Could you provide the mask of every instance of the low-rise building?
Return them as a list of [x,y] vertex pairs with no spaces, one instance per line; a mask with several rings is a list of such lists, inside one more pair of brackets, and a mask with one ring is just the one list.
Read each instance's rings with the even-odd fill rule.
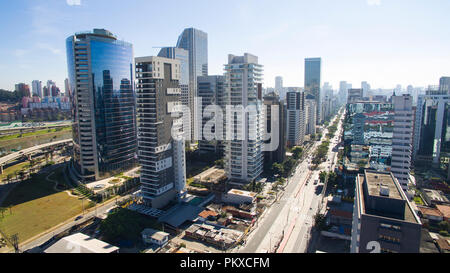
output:
[[161,247],[167,244],[169,238],[169,234],[165,232],[149,228],[145,228],[141,233],[142,238],[145,243],[150,244],[155,244]]
[[244,190],[231,189],[228,193],[224,194],[222,200],[223,202],[240,205],[241,204],[250,204],[255,202],[256,200],[256,196],[257,194],[253,192],[243,191]]
[[437,210],[442,214],[444,220],[448,222],[450,222],[450,206],[448,205],[436,205]]
[[81,233],[75,233],[75,234],[65,237],[61,239],[51,246],[44,251],[46,253],[117,253],[119,250],[119,248],[97,239],[91,237]]

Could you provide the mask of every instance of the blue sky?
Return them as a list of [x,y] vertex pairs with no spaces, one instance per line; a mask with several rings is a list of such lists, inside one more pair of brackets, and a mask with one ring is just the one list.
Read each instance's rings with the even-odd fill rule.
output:
[[274,86],[274,76],[283,76],[285,86],[303,86],[304,76],[304,57],[322,57],[322,78],[338,88],[339,81],[345,80],[358,87],[361,81],[368,81],[374,88],[393,88],[396,84],[422,86],[438,83],[439,77],[450,74],[450,0],[324,0],[307,1],[301,0],[254,0],[171,0],[159,1],[153,0],[1,0],[0,5],[0,88],[13,90],[15,82],[31,83],[35,78],[45,82],[49,79],[55,80],[58,86],[63,87],[63,81],[67,74],[65,50],[65,38],[76,32],[98,28],[105,28],[134,45],[135,56],[154,55],[158,52],[157,46],[173,46],[182,30],[187,27],[194,27],[209,33],[209,74],[223,74],[223,65],[227,60],[227,54],[241,55],[248,52],[258,56],[260,63],[264,65],[264,86]]

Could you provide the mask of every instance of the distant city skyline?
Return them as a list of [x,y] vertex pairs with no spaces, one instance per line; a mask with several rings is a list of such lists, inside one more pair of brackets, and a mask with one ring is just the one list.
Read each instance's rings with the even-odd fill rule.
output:
[[[314,1],[232,1],[213,3],[205,1],[188,2],[178,1],[150,2],[138,0],[125,3],[100,0],[34,0],[1,1],[0,7],[4,12],[0,29],[5,39],[0,46],[0,74],[0,89],[14,90],[15,84],[22,82],[30,85],[33,80],[45,82],[50,79],[56,82],[57,86],[63,87],[67,72],[64,43],[66,37],[75,32],[97,28],[105,28],[117,34],[119,38],[133,44],[135,56],[157,55],[161,46],[176,46],[178,36],[186,27],[193,27],[208,33],[208,75],[223,75],[223,65],[227,63],[228,54],[242,55],[247,52],[257,55],[264,67],[263,87],[275,87],[275,76],[283,76],[283,86],[304,86],[304,58],[322,57],[322,82],[328,82],[337,90],[341,81],[346,81],[359,88],[361,81],[367,81],[373,89],[393,89],[397,84],[419,86],[438,85],[440,76],[450,76],[450,53],[447,48],[450,43],[450,22],[446,11],[450,9],[450,1],[438,0],[433,2],[416,0],[380,1],[357,0],[339,1],[324,0]],[[153,12],[152,27],[146,28],[144,36],[142,27],[147,19],[146,13],[150,7]],[[165,20],[167,10],[179,11],[177,20]],[[114,20],[110,18],[123,18],[126,14],[128,20]],[[17,22],[17,18],[21,18],[19,23],[12,24],[7,22]],[[275,21],[269,18],[283,18]]]

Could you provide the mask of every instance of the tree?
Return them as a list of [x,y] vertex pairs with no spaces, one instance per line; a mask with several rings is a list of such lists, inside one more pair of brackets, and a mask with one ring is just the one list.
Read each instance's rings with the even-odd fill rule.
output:
[[272,170],[274,173],[274,174],[278,175],[282,175],[284,173],[284,169],[283,165],[278,163],[274,163],[272,166]]
[[443,221],[438,224],[440,230],[442,231],[446,231],[446,232],[450,231],[450,225],[447,221]]
[[301,156],[303,152],[303,148],[299,146],[297,146],[292,149],[293,156],[295,159],[299,159]]
[[0,207],[0,212],[2,215],[2,219],[4,217],[4,213],[7,209],[4,207]]
[[321,173],[320,171],[319,178],[322,184],[323,183],[324,183],[328,175],[328,173],[324,171],[322,171]]

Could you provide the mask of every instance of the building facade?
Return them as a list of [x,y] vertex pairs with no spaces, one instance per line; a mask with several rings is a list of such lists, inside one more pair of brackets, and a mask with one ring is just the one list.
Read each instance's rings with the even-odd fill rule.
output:
[[[267,151],[264,152],[264,159],[266,167],[271,167],[273,163],[281,163],[285,160],[286,148],[286,107],[283,101],[280,101],[279,96],[275,93],[270,93],[264,96],[263,101],[265,109],[265,115],[266,119],[265,126],[265,130],[266,134],[276,134],[272,130],[272,124],[275,123],[278,125],[278,145],[276,149]],[[265,137],[265,143],[269,143],[272,141],[277,142],[269,137]],[[274,107],[271,106],[277,106],[278,110]]]
[[322,108],[321,103],[321,58],[305,58],[305,80],[304,84],[305,92],[314,96],[316,101],[316,123],[319,124],[321,123],[323,119],[321,111]]
[[[263,167],[263,153],[262,149],[263,141],[264,124],[262,98],[262,66],[258,62],[258,57],[245,52],[244,56],[235,56],[230,54],[228,57],[228,64],[225,65],[225,87],[227,107],[226,120],[226,127],[225,169],[230,183],[245,184],[252,182],[262,173]],[[232,106],[235,110],[231,110]]]
[[404,192],[392,173],[380,172],[365,170],[364,174],[358,174],[356,178],[356,185],[354,203],[352,227],[351,248],[351,253],[418,253],[420,248],[421,234],[422,223],[411,206]]
[[[201,129],[202,134],[198,144],[200,152],[211,152],[221,154],[224,152],[224,132],[225,102],[225,87],[224,89],[225,80],[224,76],[218,75],[212,75],[210,76],[200,76],[197,78],[198,88],[197,94],[202,100],[201,112],[202,112],[200,125],[201,123],[202,131]],[[218,106],[221,112],[219,114],[211,108],[217,106]]]
[[185,142],[182,135],[181,89],[178,84],[181,76],[180,64],[178,60],[152,56],[150,57],[135,57],[136,73],[137,116],[139,163],[141,167],[141,190],[144,202],[151,207],[159,209],[167,205],[170,201],[181,198],[185,193],[186,170],[185,157]]
[[36,96],[41,98],[42,96],[42,82],[38,80],[33,80],[32,83],[32,96]]
[[316,115],[315,116],[316,110],[316,101],[313,99],[306,99],[305,102],[306,107],[305,114],[306,126],[305,131],[305,135],[315,135],[316,133],[316,119],[315,121]]
[[413,122],[414,115],[412,105],[412,97],[409,95],[405,95],[401,96],[393,96],[392,101],[394,109],[394,123],[392,147],[391,171],[405,192],[408,190],[409,181],[412,150],[412,143],[414,120]]
[[[85,182],[98,180],[130,169],[136,166],[137,161],[135,96],[133,82],[133,48],[131,44],[117,39],[111,32],[103,29],[95,29],[91,32],[78,33],[67,38],[66,42],[68,67],[70,88],[73,92],[73,138],[74,144],[72,165],[73,175]],[[53,86],[49,81],[48,86]]]
[[[179,37],[177,42],[176,47],[184,49],[188,51],[189,73],[189,98],[191,114],[191,128],[193,128],[193,124],[195,119],[194,108],[194,99],[197,95],[197,76],[208,76],[208,37],[207,33],[197,29],[193,28],[186,28]],[[193,141],[194,135],[194,130],[191,130],[191,138]]]
[[305,121],[305,96],[304,92],[287,92],[286,97],[287,110],[286,125],[286,131],[287,145],[289,147],[302,145],[304,140],[306,124]]

